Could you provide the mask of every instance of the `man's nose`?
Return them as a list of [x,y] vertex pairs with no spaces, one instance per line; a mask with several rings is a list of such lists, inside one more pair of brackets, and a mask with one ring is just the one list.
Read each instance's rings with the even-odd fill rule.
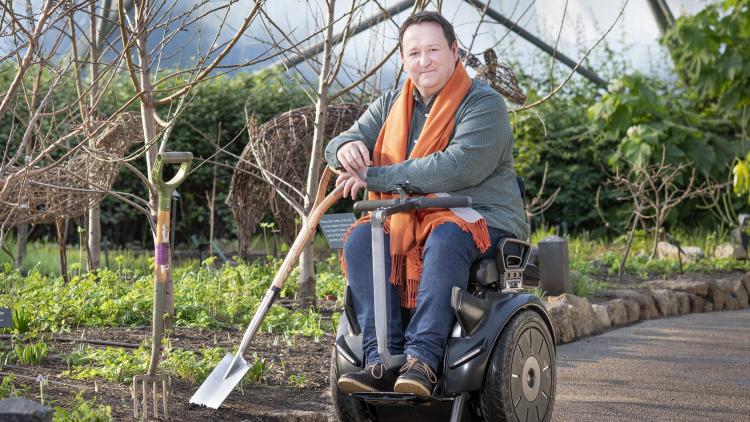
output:
[[420,64],[420,66],[424,67],[428,66],[431,62],[431,60],[428,53],[421,53],[419,58]]

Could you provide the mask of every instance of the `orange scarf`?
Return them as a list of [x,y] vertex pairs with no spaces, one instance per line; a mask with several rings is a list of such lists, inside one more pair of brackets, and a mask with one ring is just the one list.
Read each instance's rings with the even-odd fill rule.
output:
[[[443,223],[453,222],[463,230],[471,233],[474,243],[481,252],[485,252],[490,246],[490,240],[485,218],[470,224],[449,210],[436,210],[432,209],[391,215],[386,223],[386,232],[390,234],[390,251],[392,262],[390,282],[400,287],[401,305],[407,308],[414,308],[422,271],[423,248],[427,238],[434,228]],[[458,61],[454,73],[437,97],[416,144],[409,155],[409,159],[425,157],[433,153],[443,151],[449,143],[455,124],[455,113],[471,87],[472,81],[468,76],[462,63]],[[373,166],[386,166],[405,161],[409,131],[414,104],[414,83],[408,78],[400,95],[394,103],[380,132],[373,151]],[[370,191],[368,199],[373,200],[394,198],[398,195]],[[358,220],[355,226],[369,221],[369,215]]]

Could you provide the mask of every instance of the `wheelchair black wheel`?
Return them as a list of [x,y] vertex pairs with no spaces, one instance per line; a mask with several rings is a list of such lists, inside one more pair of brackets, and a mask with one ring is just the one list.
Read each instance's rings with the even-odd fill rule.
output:
[[339,368],[336,349],[334,348],[331,360],[330,377],[330,384],[332,399],[337,420],[343,422],[361,422],[372,421],[366,410],[366,403],[340,391],[337,386],[337,382],[341,372]]
[[550,420],[552,414],[555,396],[556,373],[555,362],[555,349],[548,327],[538,313],[532,310],[525,310],[516,315],[503,330],[494,350],[486,372],[482,388],[479,394],[479,407],[483,421],[514,421],[525,422]]

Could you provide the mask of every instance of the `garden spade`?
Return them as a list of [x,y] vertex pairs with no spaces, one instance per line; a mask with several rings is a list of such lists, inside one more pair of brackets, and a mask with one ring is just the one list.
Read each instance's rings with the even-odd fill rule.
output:
[[189,402],[217,409],[252,366],[245,361],[243,355],[260,327],[263,319],[276,298],[297,261],[302,251],[316,231],[316,227],[324,214],[341,196],[341,191],[338,187],[323,199],[332,172],[330,168],[326,167],[318,186],[316,199],[309,215],[285,258],[272,283],[246,330],[236,355],[228,352],[191,398]]
[[[157,375],[156,371],[161,353],[161,343],[164,332],[165,300],[167,289],[171,289],[172,277],[170,241],[170,204],[172,192],[182,183],[187,176],[193,156],[191,152],[168,152],[157,155],[152,174],[158,193],[158,210],[156,227],[154,292],[152,322],[152,348],[149,366],[147,374],[134,376],[132,391],[134,415],[136,419],[159,419],[159,398],[161,398],[162,418],[168,419],[167,403],[170,380],[167,375]],[[179,169],[173,178],[167,182],[162,180],[164,164],[180,164]],[[152,411],[150,417],[148,410],[149,397],[152,402]]]

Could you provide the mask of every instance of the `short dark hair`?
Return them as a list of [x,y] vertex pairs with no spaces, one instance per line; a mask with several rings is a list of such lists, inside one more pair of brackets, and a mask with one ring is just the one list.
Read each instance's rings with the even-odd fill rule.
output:
[[399,30],[399,47],[401,50],[404,33],[409,26],[429,22],[433,22],[438,24],[442,27],[444,35],[447,41],[449,46],[452,46],[455,41],[456,43],[456,37],[453,26],[447,19],[437,12],[427,11],[423,11],[411,15],[404,21]]

